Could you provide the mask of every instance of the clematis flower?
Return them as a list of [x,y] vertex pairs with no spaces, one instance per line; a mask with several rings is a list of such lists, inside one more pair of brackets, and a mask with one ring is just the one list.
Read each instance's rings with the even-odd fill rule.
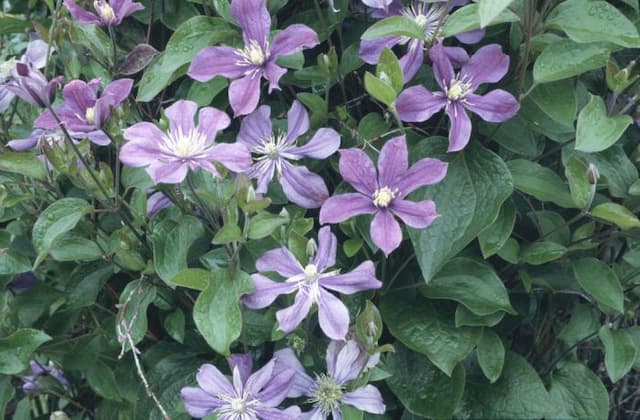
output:
[[54,100],[57,87],[59,87],[64,77],[60,76],[54,78],[49,82],[44,75],[31,64],[19,62],[15,65],[15,70],[10,80],[3,86],[8,90],[30,104],[42,107],[48,107]]
[[349,273],[340,274],[338,270],[328,271],[335,263],[337,247],[337,240],[328,227],[323,227],[318,234],[319,242],[317,253],[304,268],[287,248],[283,247],[266,252],[256,263],[256,268],[261,272],[273,271],[286,278],[285,282],[275,282],[260,273],[253,274],[252,279],[255,287],[254,292],[244,298],[244,304],[251,308],[257,309],[269,306],[279,295],[296,293],[293,305],[276,313],[280,329],[287,333],[293,331],[309,313],[313,304],[318,306],[319,323],[322,330],[328,337],[337,340],[343,340],[347,334],[349,325],[349,314],[345,305],[327,289],[346,294],[352,294],[360,291],[379,288],[383,285],[375,276],[375,269],[372,261],[365,261]]
[[90,12],[77,5],[75,0],[64,0],[64,3],[73,18],[80,23],[85,24],[95,24],[105,26],[115,26],[120,24],[124,18],[136,12],[144,9],[143,4],[129,0],[94,0],[93,5],[95,13]]
[[158,191],[151,194],[147,199],[147,217],[150,218],[163,209],[170,207],[174,203],[162,192]]
[[437,216],[435,203],[430,200],[415,202],[404,199],[407,195],[420,187],[440,182],[446,174],[447,164],[437,159],[425,158],[408,167],[408,153],[405,136],[398,136],[386,142],[379,155],[377,173],[372,161],[362,150],[354,148],[340,151],[339,169],[343,179],[353,187],[357,192],[331,196],[321,207],[319,218],[321,224],[341,222],[357,215],[366,214],[373,214],[370,232],[373,242],[387,255],[397,248],[402,240],[402,231],[394,216],[398,217],[406,224],[414,228],[427,228]]
[[[381,53],[386,48],[391,48],[397,45],[407,45],[407,53],[399,60],[404,76],[405,83],[411,80],[418,71],[424,60],[424,52],[426,45],[430,45],[440,39],[444,25],[452,8],[467,3],[467,0],[456,0],[449,4],[445,1],[429,3],[419,0],[415,0],[408,6],[403,6],[399,0],[362,0],[364,4],[374,9],[372,16],[376,18],[384,18],[392,16],[404,16],[412,20],[423,30],[425,40],[413,39],[401,36],[385,37],[373,40],[362,40],[360,46],[360,57],[369,64],[377,64]],[[457,47],[444,47],[446,53],[454,63],[459,66],[468,60],[468,56],[464,49]],[[469,44],[475,44],[484,37],[484,30],[477,30],[456,35],[459,41]]]
[[187,411],[192,417],[202,418],[214,413],[218,420],[241,420],[262,419],[295,420],[299,418],[300,410],[297,406],[290,407],[285,410],[276,408],[286,397],[293,382],[295,370],[284,368],[275,373],[274,368],[277,358],[273,359],[260,369],[252,374],[252,360],[249,354],[243,355],[232,355],[228,360],[232,373],[233,378],[230,382],[215,366],[208,364],[202,365],[196,377],[199,387],[184,387],[181,391],[181,396]]
[[234,172],[243,172],[251,166],[251,155],[243,144],[214,143],[217,132],[229,126],[230,120],[226,113],[212,107],[206,107],[199,110],[197,127],[193,121],[198,108],[196,102],[185,100],[179,100],[164,111],[169,121],[169,130],[165,133],[152,123],[146,122],[138,123],[124,130],[124,137],[127,141],[120,150],[120,160],[126,165],[134,167],[145,167],[147,172],[156,183],[181,183],[185,178],[189,169],[194,170],[200,167],[216,176],[220,176],[212,162],[217,162]]
[[50,376],[56,380],[64,389],[68,389],[70,386],[69,382],[61,369],[55,366],[51,361],[46,365],[41,364],[34,360],[31,360],[29,364],[31,369],[31,375],[22,378],[23,382],[22,388],[25,393],[31,395],[40,393],[40,386],[37,380],[42,376]]
[[478,87],[484,83],[495,83],[504,77],[509,68],[509,57],[503,53],[500,45],[496,44],[487,45],[479,49],[462,68],[459,73],[455,73],[451,62],[440,43],[431,49],[429,54],[433,64],[434,77],[444,92],[431,92],[421,86],[411,87],[403,91],[395,101],[395,107],[401,119],[407,122],[421,122],[427,120],[435,113],[444,108],[451,122],[451,128],[449,134],[449,151],[458,151],[463,149],[469,141],[471,130],[471,122],[466,109],[480,116],[483,120],[496,123],[505,121],[516,115],[519,109],[519,102],[509,93],[500,89],[493,90],[484,95],[474,94]]
[[301,24],[293,24],[278,33],[271,44],[268,39],[271,23],[271,18],[266,7],[266,0],[231,0],[231,15],[243,30],[244,48],[239,49],[226,46],[206,47],[197,54],[190,66],[188,73],[191,78],[202,82],[207,81],[216,76],[223,76],[234,80],[229,87],[229,102],[236,116],[249,114],[256,109],[260,96],[260,83],[262,76],[269,81],[269,94],[274,89],[279,89],[279,80],[287,71],[276,64],[278,57],[292,54],[303,49],[313,47],[319,43],[317,35],[311,28]]
[[324,159],[336,152],[340,145],[340,135],[334,130],[330,128],[321,128],[316,133],[307,143],[301,146],[296,145],[297,138],[309,130],[309,115],[300,102],[294,101],[287,115],[287,132],[274,132],[270,118],[271,109],[267,106],[262,106],[243,120],[238,134],[237,141],[247,146],[254,155],[255,163],[247,173],[249,177],[258,179],[258,187],[256,192],[262,194],[266,192],[269,183],[276,175],[287,198],[292,202],[304,208],[318,208],[329,195],[327,188],[322,178],[318,175],[313,173],[303,166],[292,165],[291,161],[296,161],[303,158]]
[[[118,107],[128,96],[133,85],[133,79],[122,79],[116,80],[106,86],[101,96],[98,99],[98,91],[102,82],[98,79],[94,79],[87,83],[80,80],[74,80],[65,85],[63,89],[64,104],[54,111],[69,132],[72,138],[79,140],[86,138],[98,145],[104,146],[110,144],[110,139],[102,129],[110,118],[112,108]],[[34,122],[34,127],[52,130],[58,128],[58,124],[49,110],[45,110]]]
[[362,411],[374,414],[384,414],[386,409],[380,391],[372,385],[365,385],[348,391],[350,383],[356,379],[365,368],[369,357],[353,339],[346,341],[332,341],[327,348],[326,357],[327,373],[316,375],[314,379],[307,374],[291,349],[287,348],[277,351],[274,356],[277,360],[276,370],[288,370],[293,369],[296,373],[293,384],[290,389],[288,396],[294,398],[305,396],[309,397],[309,402],[313,405],[313,409],[309,412],[302,414],[301,419],[310,420],[326,419],[331,415],[334,419],[342,419],[341,405],[350,405]]
[[46,145],[50,146],[62,144],[65,138],[63,133],[60,129],[50,130],[37,128],[32,131],[29,137],[25,138],[12,140],[7,143],[8,146],[17,151],[23,151],[32,149],[35,147],[43,147]]

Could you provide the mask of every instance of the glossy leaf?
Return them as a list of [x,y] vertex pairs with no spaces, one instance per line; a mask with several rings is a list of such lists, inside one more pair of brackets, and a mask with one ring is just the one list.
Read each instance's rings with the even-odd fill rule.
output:
[[619,312],[623,312],[623,304],[624,298],[621,284],[615,272],[603,262],[594,258],[583,258],[573,262],[573,269],[575,278],[583,289],[590,294],[600,303]]
[[27,368],[29,360],[31,359],[34,351],[41,345],[52,338],[42,331],[28,328],[16,330],[10,335],[0,339],[0,373],[6,375],[15,375]]
[[491,383],[495,383],[501,375],[505,359],[505,350],[503,342],[497,334],[491,329],[485,328],[481,337],[478,343],[476,352],[479,365],[484,374]]
[[535,62],[533,71],[534,81],[538,83],[545,83],[569,78],[586,72],[592,70],[601,68],[605,66],[609,58],[609,49],[599,44],[579,44],[569,40],[565,40],[555,42],[547,46],[537,58]]
[[603,325],[598,334],[601,341],[604,346],[605,358],[605,365],[608,374],[612,382],[616,382],[622,378],[631,368],[636,358],[637,350],[631,337],[624,329],[616,330],[611,330],[608,325]]
[[580,112],[578,117],[575,148],[580,151],[587,152],[598,152],[606,149],[613,145],[621,136],[627,128],[633,121],[631,117],[627,115],[608,116],[604,101],[600,96],[591,95],[590,101]]

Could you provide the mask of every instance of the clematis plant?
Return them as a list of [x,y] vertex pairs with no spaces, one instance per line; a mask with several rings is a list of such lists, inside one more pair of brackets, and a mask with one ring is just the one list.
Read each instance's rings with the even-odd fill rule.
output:
[[320,206],[329,195],[328,190],[322,178],[318,175],[313,173],[303,166],[295,165],[291,163],[303,158],[324,159],[336,152],[340,145],[340,135],[334,130],[330,128],[320,128],[312,138],[305,144],[297,147],[296,140],[309,130],[309,117],[307,112],[299,101],[294,101],[288,113],[287,118],[288,127],[286,132],[275,132],[272,127],[270,116],[271,109],[267,106],[262,106],[243,120],[238,136],[237,141],[247,146],[254,155],[254,163],[247,175],[258,180],[256,192],[263,194],[267,192],[268,183],[276,176],[287,198],[292,202],[306,208],[315,208]]
[[260,96],[260,83],[262,76],[269,81],[269,94],[274,89],[279,89],[279,80],[287,71],[275,63],[280,56],[290,55],[303,49],[313,47],[319,43],[317,35],[311,28],[301,24],[293,24],[281,31],[269,43],[269,35],[271,24],[271,18],[266,6],[266,0],[231,0],[231,14],[243,31],[244,48],[236,48],[224,46],[207,47],[200,51],[193,60],[188,71],[189,77],[202,82],[207,81],[218,75],[233,79],[228,92],[230,104],[236,116],[249,114],[256,109]]
[[410,227],[423,229],[430,225],[437,216],[435,204],[431,199],[417,202],[406,200],[406,196],[420,187],[440,182],[446,174],[447,164],[437,159],[425,158],[408,167],[408,152],[405,137],[399,136],[387,141],[380,152],[377,171],[372,161],[362,150],[354,148],[340,151],[339,171],[344,180],[354,188],[356,192],[331,196],[321,207],[319,218],[321,224],[341,222],[357,215],[373,214],[370,232],[373,242],[387,255],[397,248],[402,240],[402,231],[394,216],[398,217]]
[[212,107],[201,108],[198,114],[198,125],[193,122],[199,106],[193,101],[179,100],[164,111],[170,123],[168,131],[164,132],[155,125],[149,122],[138,123],[126,129],[123,134],[127,141],[121,149],[119,157],[123,164],[134,167],[144,167],[152,179],[157,183],[179,183],[184,180],[189,170],[201,168],[216,176],[220,175],[213,163],[217,162],[234,172],[242,172],[249,168],[251,163],[251,155],[243,144],[215,143],[215,138],[218,132],[229,125],[230,120],[226,113]]
[[482,47],[462,67],[459,73],[454,73],[454,68],[441,43],[439,43],[428,52],[433,63],[434,78],[443,91],[433,93],[421,86],[415,86],[405,89],[397,98],[394,105],[399,117],[405,122],[420,122],[425,121],[438,111],[444,108],[451,122],[451,128],[449,134],[449,152],[462,150],[467,144],[470,138],[472,124],[466,110],[473,112],[486,121],[497,123],[506,121],[516,115],[519,109],[519,103],[513,95],[501,89],[496,89],[484,95],[474,94],[482,83],[494,83],[502,79],[509,69],[509,56],[503,53],[500,45],[493,44]]
[[294,380],[295,370],[285,368],[274,371],[277,358],[274,358],[263,367],[252,374],[253,365],[251,355],[247,354],[241,355],[237,354],[231,356],[228,360],[232,373],[232,381],[228,380],[216,367],[210,364],[203,364],[196,376],[199,387],[185,387],[180,391],[187,413],[199,419],[214,413],[219,420],[279,419],[284,420],[294,420],[299,418],[300,410],[297,406],[288,407],[285,411],[275,408],[285,399]]
[[[102,146],[107,145],[112,141],[103,129],[110,117],[112,108],[118,107],[128,96],[133,85],[133,79],[122,79],[116,80],[106,86],[99,98],[98,93],[101,83],[100,79],[93,79],[89,83],[79,80],[74,80],[65,85],[63,89],[64,104],[54,111],[73,139],[78,140],[88,138],[91,142]],[[58,123],[51,111],[46,110],[34,121],[34,127],[52,130],[58,128]]]
[[15,67],[15,71],[9,81],[4,85],[6,89],[18,96],[29,104],[38,106],[43,108],[51,105],[55,99],[56,90],[62,83],[63,77],[59,76],[49,80],[31,63],[18,62]]
[[277,297],[283,294],[296,293],[293,305],[276,313],[280,329],[287,333],[293,331],[309,313],[313,304],[317,305],[320,328],[330,338],[336,340],[344,340],[348,332],[349,322],[349,314],[345,305],[327,289],[346,294],[352,294],[360,291],[380,288],[383,284],[375,277],[375,269],[372,261],[364,261],[351,272],[340,274],[339,270],[328,270],[336,264],[337,240],[329,227],[323,227],[318,234],[319,241],[317,253],[304,268],[287,248],[283,247],[266,252],[255,264],[259,272],[276,272],[287,279],[283,282],[275,282],[260,273],[253,274],[252,278],[255,288],[253,292],[244,299],[245,306],[255,309],[263,308],[272,304]]
[[64,3],[73,18],[80,23],[85,24],[95,24],[105,26],[112,26],[119,25],[123,19],[136,12],[144,9],[143,4],[129,0],[94,0],[93,5],[95,13],[88,11],[77,5],[76,0],[64,0]]
[[303,414],[300,418],[317,420],[326,419],[331,415],[335,419],[342,419],[341,405],[350,405],[362,411],[374,414],[384,414],[385,406],[381,395],[378,389],[372,385],[367,385],[348,390],[351,382],[358,378],[365,368],[369,359],[369,355],[363,351],[355,340],[345,341],[332,341],[327,348],[326,359],[327,373],[316,375],[314,379],[307,374],[291,349],[287,348],[277,351],[274,356],[277,360],[277,370],[294,370],[296,374],[288,395],[292,398],[307,396],[313,407],[311,411]]

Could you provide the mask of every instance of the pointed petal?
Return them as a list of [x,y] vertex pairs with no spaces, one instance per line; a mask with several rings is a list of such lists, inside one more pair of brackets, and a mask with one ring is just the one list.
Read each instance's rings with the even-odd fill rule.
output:
[[87,11],[81,7],[76,4],[74,0],[64,0],[64,4],[73,18],[75,20],[83,24],[100,24],[101,22],[99,18],[94,14]]
[[[58,124],[53,116],[49,110],[44,110],[36,119],[33,123],[33,127],[35,128],[54,129],[58,128]],[[58,114],[58,112],[55,113]]]
[[165,164],[160,162],[152,164],[146,169],[148,173],[155,183],[161,183],[174,184],[181,183],[185,178],[188,172],[189,168],[188,164],[178,161],[174,161]]
[[271,19],[266,6],[266,0],[232,0],[231,5],[231,14],[235,20],[243,30],[243,35],[246,45],[252,40],[258,41],[263,48],[266,46],[266,41],[270,31],[271,23]]
[[139,167],[148,165],[158,159],[161,155],[157,140],[163,137],[164,133],[153,124],[148,122],[140,122],[124,130],[123,135],[127,141],[121,148],[119,157],[122,162],[128,166]]
[[349,325],[349,314],[347,308],[337,297],[321,288],[318,299],[318,315],[320,327],[326,336],[334,340],[344,340],[348,331]]
[[399,247],[402,240],[402,232],[400,226],[393,216],[391,212],[386,210],[376,212],[370,228],[370,233],[373,241],[384,253],[387,256],[394,250]]
[[271,160],[266,160],[252,166],[252,168],[247,172],[247,176],[253,178],[257,178],[257,184],[256,193],[263,194],[267,192],[269,185],[274,176],[276,164]]
[[452,64],[454,68],[460,68],[470,59],[465,49],[461,47],[444,47],[445,52]]
[[229,85],[229,98],[230,104],[234,112],[234,116],[247,115],[255,110],[260,97],[260,86],[261,72],[254,72],[234,81]]
[[312,302],[311,298],[306,294],[302,292],[298,292],[294,300],[294,304],[287,308],[280,310],[275,314],[279,324],[279,329],[286,333],[288,333],[296,329],[301,322],[308,314],[311,308]]
[[408,169],[408,151],[405,136],[398,136],[387,141],[382,148],[378,160],[379,181],[380,187],[395,187],[396,180],[404,176]]
[[221,46],[216,47],[206,47],[197,53],[190,65],[188,72],[189,77],[201,82],[206,82],[216,76],[221,76],[232,79],[236,79],[243,75],[248,68],[248,66],[238,65],[240,58],[235,48]]
[[295,377],[296,373],[292,368],[278,373],[274,372],[272,377],[266,385],[262,388],[261,392],[257,393],[257,397],[261,402],[263,404],[268,407],[277,407],[286,397]]
[[237,137],[237,141],[243,143],[252,150],[257,146],[262,144],[262,142],[272,136],[272,124],[270,118],[271,110],[269,106],[263,105],[242,120],[241,126]]
[[74,108],[73,109],[77,112],[84,114],[87,108],[94,106],[97,98],[94,90],[90,88],[89,84],[83,81],[77,80],[73,80],[65,85],[63,89],[63,96],[65,99],[65,106]]
[[404,90],[398,97],[394,104],[399,116],[402,121],[411,122],[422,122],[428,120],[434,114],[442,109],[446,103],[446,99],[442,96],[436,95],[421,86],[414,86]]
[[434,77],[439,86],[443,89],[449,86],[450,82],[454,77],[454,72],[452,64],[444,49],[443,44],[439,42],[429,49],[429,55],[433,64]]
[[256,413],[260,420],[299,420],[302,414],[300,408],[296,406],[292,406],[287,408],[283,410],[275,408],[269,407],[263,407],[261,406],[256,409]]
[[320,207],[325,200],[329,197],[329,193],[322,177],[310,171],[304,166],[283,165],[280,179],[280,183],[288,200],[304,208],[310,209]]
[[328,415],[323,414],[321,410],[318,408],[313,408],[311,412],[302,413],[301,420],[326,420],[328,419]]
[[482,96],[473,94],[467,96],[463,104],[469,110],[475,113],[486,121],[497,123],[506,121],[515,116],[519,110],[520,106],[516,98],[508,92],[500,89],[496,89]]
[[415,163],[400,177],[396,181],[394,187],[398,189],[398,196],[395,198],[403,198],[420,187],[427,185],[435,184],[441,181],[446,176],[448,164],[437,159],[429,158],[424,158]]
[[335,364],[332,370],[329,366],[329,361],[327,359],[328,371],[338,384],[342,384],[357,377],[364,366],[362,362],[367,360],[364,358],[360,358],[361,354],[361,350],[358,344],[355,340],[349,340],[339,351],[335,359]]
[[378,187],[376,170],[372,161],[362,150],[355,148],[345,149],[340,151],[339,170],[344,180],[361,193],[367,196],[372,196],[375,191]]
[[206,107],[201,109],[200,110],[198,116],[198,124],[197,128],[200,133],[202,133],[211,141],[215,138],[218,132],[228,127],[231,121],[229,117],[225,112],[213,107]]
[[283,55],[289,55],[300,51],[304,48],[311,48],[316,46],[319,42],[317,34],[312,29],[305,25],[301,24],[292,24],[275,35],[271,48],[271,55],[277,57]]
[[404,84],[407,84],[416,74],[418,72],[424,61],[424,41],[413,39],[409,44],[407,52],[399,61],[401,67],[403,72],[403,76]]
[[237,367],[242,383],[246,382],[251,374],[253,367],[253,362],[252,358],[250,354],[232,354],[228,359],[229,366],[232,371]]
[[205,417],[212,413],[217,408],[221,406],[221,401],[199,388],[193,387],[185,387],[181,389],[181,396],[186,410],[192,417],[201,418]]
[[365,261],[353,270],[350,272],[333,276],[320,279],[320,285],[343,294],[352,294],[361,291],[381,288],[382,284],[375,276],[375,267],[371,261]]
[[349,405],[353,406],[362,411],[374,414],[384,414],[386,408],[384,404],[383,399],[378,389],[372,385],[367,385],[350,392],[348,392],[343,395],[342,402]]
[[198,106],[195,102],[187,100],[179,100],[165,110],[165,113],[168,118],[171,132],[176,132],[180,131],[183,133],[187,133],[195,128],[194,119]]
[[337,249],[337,238],[331,231],[330,226],[323,226],[318,233],[318,249],[313,262],[316,266],[319,273],[322,273],[329,268],[334,266],[335,264]]
[[279,66],[272,61],[268,61],[264,67],[264,76],[269,82],[268,92],[271,93],[273,89],[279,89],[279,81],[284,74],[286,74],[287,70]]
[[485,29],[478,29],[476,30],[470,31],[457,34],[456,37],[461,43],[468,44],[475,44],[481,41],[484,37],[486,33]]
[[112,82],[106,86],[102,94],[100,99],[103,103],[109,107],[116,107],[128,97],[130,93],[133,86],[133,79],[123,78],[124,79],[119,79]]
[[298,100],[294,100],[292,105],[287,114],[287,143],[292,143],[300,136],[308,131],[309,127],[309,117],[306,110]]
[[288,392],[287,396],[290,398],[296,398],[305,395],[310,395],[315,385],[315,381],[306,373],[304,368],[290,348],[285,348],[274,352],[274,359],[276,359],[276,364],[274,368],[274,374],[289,369],[294,370],[295,374],[292,385]]
[[[25,53],[22,58],[22,61],[30,64],[34,67],[40,69],[44,67],[46,63],[47,58],[47,54],[49,51],[49,46],[47,43],[40,39],[38,35],[34,32],[29,34],[30,41],[27,46]],[[52,51],[56,50],[52,45],[51,50]]]
[[431,200],[425,200],[420,202],[416,202],[405,200],[399,200],[397,199],[392,202],[391,207],[392,212],[402,220],[406,225],[419,229],[425,228],[431,224],[438,216],[436,210],[435,203]]
[[340,146],[340,134],[331,128],[320,128],[312,138],[304,145],[290,149],[290,153],[316,159],[326,159],[337,151]]
[[210,364],[203,364],[196,375],[196,379],[199,385],[203,390],[212,395],[233,395],[233,389],[228,379],[214,366]]
[[255,372],[247,379],[246,384],[246,388],[251,394],[255,395],[259,393],[269,382],[273,376],[273,371],[275,363],[275,359],[271,359],[270,361],[261,368]]
[[359,193],[346,193],[328,198],[323,204],[321,208],[319,218],[321,224],[333,224],[341,222],[355,216],[363,214],[371,214],[375,212],[376,208],[373,204],[372,199]]
[[401,37],[395,36],[391,37],[385,37],[373,40],[361,40],[359,52],[359,55],[362,60],[369,64],[377,64],[382,52],[386,47],[390,49],[396,45],[401,41]]
[[207,159],[214,161],[219,162],[232,172],[239,173],[246,171],[251,167],[252,161],[251,155],[247,148],[243,144],[233,143],[219,143],[212,148],[207,154]]
[[284,294],[288,294],[294,292],[297,288],[296,282],[275,282],[260,274],[256,273],[251,276],[254,286],[254,291],[243,299],[244,304],[251,309],[259,309],[264,308],[272,304],[279,295]]
[[470,119],[462,105],[458,102],[452,102],[446,111],[451,121],[451,126],[449,134],[449,143],[448,152],[452,152],[462,150],[467,144],[470,138],[472,125]]
[[484,83],[495,83],[502,79],[508,71],[510,61],[509,56],[502,52],[502,47],[498,44],[491,44],[483,47],[478,50],[461,69],[461,76],[470,78],[472,83],[472,89],[476,89],[480,85]]
[[106,135],[104,131],[100,130],[94,130],[89,132],[83,133],[78,133],[70,132],[72,138],[86,138],[93,143],[100,146],[105,146],[110,144],[111,142],[110,138]]
[[262,272],[276,272],[285,278],[289,278],[298,275],[303,274],[304,270],[293,254],[285,247],[281,247],[265,252],[256,262],[256,269]]

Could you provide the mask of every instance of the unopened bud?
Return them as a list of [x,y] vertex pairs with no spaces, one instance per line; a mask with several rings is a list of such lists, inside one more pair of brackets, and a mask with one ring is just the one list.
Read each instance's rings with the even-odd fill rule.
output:
[[249,203],[255,201],[256,197],[256,195],[254,187],[251,185],[247,188],[246,195],[246,202]]
[[599,172],[597,168],[594,164],[589,164],[587,172],[588,180],[591,185],[593,185],[597,184],[598,180],[599,180],[600,176]]
[[69,418],[65,412],[61,411],[56,411],[52,413],[51,414],[49,419],[52,420],[69,420]]
[[310,261],[311,260],[315,257],[318,247],[316,241],[312,238],[307,242],[306,249],[306,254]]

